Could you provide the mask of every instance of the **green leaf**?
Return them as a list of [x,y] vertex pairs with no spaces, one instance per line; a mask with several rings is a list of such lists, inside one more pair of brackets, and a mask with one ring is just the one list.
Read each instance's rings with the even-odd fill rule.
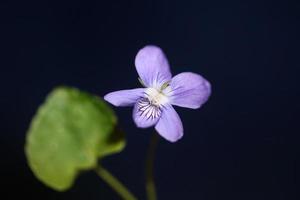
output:
[[63,87],[59,87],[50,93],[45,102],[38,110],[31,123],[26,139],[25,150],[29,165],[32,170],[38,179],[50,187],[57,190],[62,191],[71,187],[77,176],[80,171],[92,169],[96,167],[99,158],[115,153],[119,152],[124,148],[125,144],[124,136],[120,131],[116,130],[116,118],[112,110],[108,107],[104,101],[99,98],[73,88]]

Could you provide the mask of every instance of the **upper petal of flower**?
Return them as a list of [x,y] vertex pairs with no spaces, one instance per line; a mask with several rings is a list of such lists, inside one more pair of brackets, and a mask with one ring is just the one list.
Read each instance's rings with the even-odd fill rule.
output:
[[136,88],[138,89],[123,90],[112,92],[104,96],[104,99],[115,106],[131,106],[135,104],[138,99],[142,97],[145,90],[145,88]]
[[155,127],[155,128],[159,134],[167,140],[171,142],[175,142],[180,139],[183,135],[183,126],[180,117],[171,105],[167,104],[168,105],[165,105],[163,111],[162,109],[162,114],[158,122]]
[[170,98],[173,105],[195,109],[200,107],[201,105],[207,101],[211,93],[211,87],[209,82],[201,76],[197,74],[189,72],[185,72],[179,74],[172,78],[172,80],[170,84],[172,90]]
[[160,85],[168,81],[172,78],[168,61],[162,50],[158,47],[150,45],[151,46],[146,46],[140,50],[136,56],[135,61],[136,70],[146,86],[149,87],[153,87],[157,86],[160,87]]

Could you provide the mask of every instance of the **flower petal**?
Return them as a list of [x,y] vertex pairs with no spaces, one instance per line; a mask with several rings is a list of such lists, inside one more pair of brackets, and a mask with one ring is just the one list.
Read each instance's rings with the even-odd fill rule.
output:
[[164,83],[168,81],[172,78],[168,61],[162,50],[158,47],[150,45],[151,46],[146,46],[140,50],[136,56],[135,61],[136,70],[146,86],[149,87],[153,87],[157,86],[159,87]]
[[133,111],[133,119],[137,127],[142,128],[146,128],[152,126],[156,124],[161,115],[161,108],[158,107],[151,104],[147,98],[140,98],[136,104],[135,105]]
[[135,104],[138,99],[142,97],[145,90],[145,88],[136,88],[138,89],[122,90],[109,93],[104,96],[104,99],[115,106],[131,106]]
[[211,93],[211,87],[209,82],[201,76],[197,74],[189,72],[185,72],[179,74],[172,78],[170,85],[172,89],[171,96],[170,95],[171,102],[173,105],[190,108],[195,109],[199,108],[199,107],[207,101]]
[[180,117],[171,105],[165,105],[160,118],[158,122],[155,127],[155,128],[159,134],[167,140],[171,142],[175,142],[180,139],[183,135],[183,126]]

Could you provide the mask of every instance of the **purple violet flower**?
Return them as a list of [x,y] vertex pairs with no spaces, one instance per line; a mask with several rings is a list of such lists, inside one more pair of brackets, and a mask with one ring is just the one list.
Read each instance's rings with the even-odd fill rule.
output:
[[142,84],[145,88],[139,88],[127,90],[122,90],[109,93],[103,98],[115,106],[134,106],[133,113],[133,119],[137,127],[144,128],[155,126],[156,131],[167,140],[171,142],[175,142],[183,136],[183,126],[180,117],[174,109],[172,105],[194,109],[200,108],[209,98],[211,91],[210,83],[200,75],[190,72],[184,72],[177,75],[172,78],[168,61],[162,50],[158,47],[154,46],[144,46],[138,53],[135,59],[135,66],[140,78],[139,79]]

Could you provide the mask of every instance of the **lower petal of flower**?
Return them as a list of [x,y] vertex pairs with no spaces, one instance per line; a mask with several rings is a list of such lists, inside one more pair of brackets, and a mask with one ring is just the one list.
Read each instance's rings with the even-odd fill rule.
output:
[[162,113],[162,109],[161,107],[151,103],[151,101],[147,98],[140,98],[135,105],[133,111],[133,119],[136,125],[141,128],[146,128],[155,125],[160,117]]
[[171,142],[175,142],[180,139],[183,135],[183,126],[181,120],[179,116],[172,106],[168,104],[163,107],[162,114],[158,122],[155,127],[155,128],[159,134],[167,140]]

